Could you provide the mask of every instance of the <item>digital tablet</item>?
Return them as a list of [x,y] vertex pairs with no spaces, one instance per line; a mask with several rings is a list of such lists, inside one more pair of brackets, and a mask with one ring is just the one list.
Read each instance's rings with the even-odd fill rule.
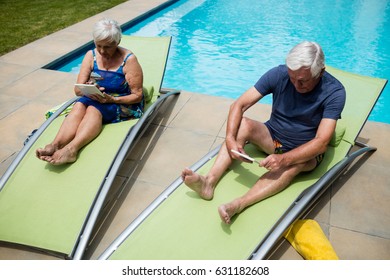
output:
[[254,162],[259,163],[259,161],[255,160],[255,159],[248,156],[244,154],[232,149],[231,151],[236,154],[248,160],[252,163]]
[[103,97],[105,95],[95,86],[97,85],[87,84],[75,84],[76,87],[81,91],[84,96],[88,96],[90,95],[97,94]]

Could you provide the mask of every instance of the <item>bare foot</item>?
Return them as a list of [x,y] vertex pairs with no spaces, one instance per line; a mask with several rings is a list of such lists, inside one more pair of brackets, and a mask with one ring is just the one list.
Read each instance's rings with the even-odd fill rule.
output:
[[213,198],[214,192],[214,187],[210,185],[205,177],[198,174],[187,168],[185,168],[182,172],[181,176],[186,185],[197,193],[202,198],[206,200],[210,200]]
[[242,211],[241,210],[240,207],[238,203],[234,201],[231,202],[220,206],[219,206],[218,210],[220,217],[223,222],[227,224],[231,224],[231,220],[233,216],[237,214]]
[[51,156],[58,150],[58,149],[59,148],[52,144],[48,144],[43,148],[38,148],[36,151],[36,155],[39,159],[43,159],[40,157]]
[[72,151],[70,148],[66,147],[63,148],[55,152],[50,156],[42,156],[41,159],[53,165],[62,165],[68,163],[72,163],[76,161],[77,157],[77,152]]

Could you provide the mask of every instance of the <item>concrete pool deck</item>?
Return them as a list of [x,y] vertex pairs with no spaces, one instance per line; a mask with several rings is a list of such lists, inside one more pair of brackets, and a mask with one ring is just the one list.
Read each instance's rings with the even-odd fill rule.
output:
[[[85,255],[86,259],[96,259],[102,252],[148,204],[179,176],[183,167],[190,166],[223,140],[228,109],[233,100],[184,91],[177,97],[171,99],[153,122],[126,161],[118,174],[113,188],[120,194],[110,210]],[[62,30],[38,40],[0,57],[0,128],[2,139],[0,147],[0,176],[4,173],[22,146],[24,141],[33,129],[37,128],[44,122],[44,115],[47,110],[73,97],[73,86],[77,75],[55,71],[40,69],[45,65],[83,45],[91,40],[91,31],[94,23],[103,17],[113,18],[122,24],[165,2],[164,0],[131,0]],[[390,259],[390,147],[387,142],[390,137],[390,124],[367,122],[360,135],[359,140],[372,146],[378,147],[378,151],[361,159],[333,184],[309,215],[319,223],[333,246],[340,259],[352,260],[359,259]],[[24,248],[0,243],[0,259],[5,260],[28,259],[56,259],[49,255]],[[284,242],[270,259],[303,259],[288,243]],[[247,114],[260,120],[266,120],[271,106],[258,104]],[[164,170],[156,176],[156,170]]]

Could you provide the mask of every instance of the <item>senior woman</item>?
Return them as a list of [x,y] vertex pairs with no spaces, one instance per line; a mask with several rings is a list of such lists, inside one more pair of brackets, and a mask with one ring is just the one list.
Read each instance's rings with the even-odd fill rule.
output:
[[54,140],[43,148],[36,149],[36,156],[40,159],[54,165],[58,165],[75,162],[80,149],[89,143],[98,136],[102,129],[102,124],[113,123],[133,118],[139,118],[143,113],[144,99],[142,91],[143,79],[142,69],[135,55],[129,50],[119,46],[121,39],[121,28],[115,20],[103,19],[95,24],[93,34],[95,49],[88,51],[83,60],[77,80],[77,84],[95,84],[103,94],[102,96],[96,94],[83,96],[79,88],[75,87],[75,94],[82,97],[75,103],[73,108],[62,124]]

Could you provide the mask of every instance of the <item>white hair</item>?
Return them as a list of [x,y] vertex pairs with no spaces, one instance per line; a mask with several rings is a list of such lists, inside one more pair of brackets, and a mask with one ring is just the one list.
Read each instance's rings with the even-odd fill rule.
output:
[[110,42],[115,42],[118,44],[120,43],[122,35],[121,27],[119,25],[117,21],[110,19],[104,18],[96,23],[93,30],[93,38],[95,42],[103,41],[107,40]]
[[288,68],[294,71],[299,69],[303,67],[310,68],[313,77],[318,77],[325,66],[325,59],[324,54],[320,45],[314,42],[304,41],[291,49],[286,58],[286,64]]

